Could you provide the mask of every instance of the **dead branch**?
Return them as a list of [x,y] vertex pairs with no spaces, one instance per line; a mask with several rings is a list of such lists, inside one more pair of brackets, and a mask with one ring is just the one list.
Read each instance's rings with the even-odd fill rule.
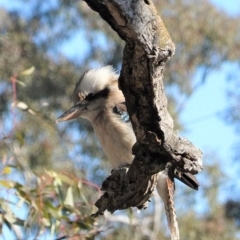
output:
[[137,142],[133,147],[134,160],[129,169],[126,167],[115,170],[104,182],[102,188],[106,193],[97,201],[96,205],[99,209],[94,216],[101,214],[106,210],[113,212],[118,209],[123,209],[134,206],[141,208],[145,208],[155,186],[158,172],[163,170],[168,166],[174,173],[180,175],[186,173],[197,174],[201,169],[201,162],[202,152],[186,139],[178,137],[173,131],[173,121],[167,110],[167,99],[164,92],[163,79],[163,72],[165,64],[174,53],[175,47],[165,27],[152,2],[148,0],[84,0],[93,10],[98,12],[103,19],[113,28],[126,43],[124,50],[122,69],[119,80],[119,85],[125,96],[127,107],[134,130],[137,138]]

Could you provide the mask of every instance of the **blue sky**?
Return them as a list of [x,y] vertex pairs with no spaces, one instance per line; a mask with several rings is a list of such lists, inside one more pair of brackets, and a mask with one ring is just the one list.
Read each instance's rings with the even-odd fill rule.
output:
[[[210,73],[206,79],[206,83],[202,86],[189,98],[187,103],[181,113],[181,121],[186,126],[187,130],[179,135],[186,137],[202,150],[204,152],[212,151],[217,153],[220,157],[222,161],[221,163],[226,173],[230,173],[229,163],[233,154],[233,145],[237,142],[238,136],[234,132],[233,126],[228,125],[218,116],[217,112],[223,112],[228,106],[228,100],[226,96],[226,92],[229,86],[229,82],[226,82],[226,73],[233,69],[240,74],[239,67],[235,64],[228,64],[230,63],[224,65],[219,69]],[[240,0],[230,0],[226,1],[222,0],[211,0],[211,2],[218,6],[221,9],[226,11],[232,15],[240,15]],[[72,41],[72,42],[77,44],[68,44],[62,46],[62,51],[66,53],[69,56],[76,54],[76,45],[81,41],[81,37],[78,33]],[[14,1],[10,0],[0,0],[0,7],[4,6],[8,8],[12,8]]]
[[240,1],[238,0],[226,0],[228,1],[220,0],[210,0],[213,4],[217,6],[218,8],[223,10],[230,14],[235,15],[239,15],[240,13]]
[[[227,166],[233,153],[232,147],[235,142],[236,144],[237,137],[232,126],[227,125],[216,113],[224,111],[228,105],[228,100],[226,97],[226,92],[228,88],[228,84],[225,80],[226,74],[233,68],[239,72],[239,68],[234,64],[226,64],[219,69],[209,74],[204,85],[203,85],[188,99],[187,103],[182,111],[180,117],[182,122],[187,129],[187,131],[180,133],[180,135],[186,137],[202,150],[204,152],[212,151],[217,153],[225,163],[224,169],[228,171]],[[240,15],[240,0],[230,0],[226,1],[220,0],[211,0],[218,8],[225,11],[231,15]],[[71,41],[71,44],[68,43],[61,46],[60,50],[68,56],[72,57],[76,55],[76,51],[79,47],[79,42],[82,42],[82,33],[77,33]],[[18,1],[0,0],[0,5],[10,9],[15,7],[20,8],[22,4]],[[224,159],[228,159],[228,161],[224,161]]]
[[207,78],[205,84],[195,91],[191,97],[190,97],[181,114],[181,120],[188,130],[183,134],[193,141],[196,145],[201,147],[203,149],[215,149],[219,153],[223,153],[228,155],[229,158],[229,154],[232,144],[237,141],[237,136],[235,135],[233,126],[226,124],[222,118],[219,113],[222,113],[227,109],[229,100],[226,95],[227,91],[230,87],[230,83],[226,81],[226,76],[228,72],[232,69],[239,72],[239,69],[236,64],[225,64],[219,69],[210,73]]
[[[233,147],[239,138],[234,131],[234,127],[225,123],[223,118],[221,117],[228,106],[229,101],[226,95],[226,93],[229,88],[229,82],[226,81],[226,73],[233,69],[238,72],[240,77],[239,67],[235,64],[225,64],[219,69],[213,72],[208,75],[206,83],[196,91],[194,93],[189,99],[181,114],[181,120],[188,130],[180,134],[187,138],[203,151],[204,154],[214,153],[219,159],[221,168],[226,175],[231,176],[232,174],[232,160],[234,153]],[[226,197],[223,192],[220,200],[224,200]],[[210,162],[202,162],[205,164],[212,163]],[[211,158],[206,160],[211,161]]]

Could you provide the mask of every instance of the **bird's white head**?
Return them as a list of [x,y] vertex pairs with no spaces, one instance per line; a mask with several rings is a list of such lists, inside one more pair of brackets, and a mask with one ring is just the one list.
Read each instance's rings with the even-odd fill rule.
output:
[[67,121],[79,117],[87,118],[88,120],[92,121],[96,115],[104,106],[112,90],[117,87],[117,83],[119,75],[118,75],[111,65],[87,70],[80,78],[76,85],[72,96],[73,102],[73,106],[58,118],[56,122]]
[[97,68],[93,69],[88,70],[82,75],[77,83],[74,91],[73,94],[77,92],[78,93],[82,93],[86,92],[86,94],[90,93],[95,94],[106,88],[108,86],[112,84],[112,82],[117,80],[118,79],[118,75],[112,66],[106,66]]

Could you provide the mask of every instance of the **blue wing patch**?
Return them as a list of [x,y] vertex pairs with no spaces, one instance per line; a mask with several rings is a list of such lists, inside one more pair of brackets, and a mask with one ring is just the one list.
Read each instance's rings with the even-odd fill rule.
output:
[[130,122],[130,118],[128,113],[127,110],[125,102],[123,102],[119,104],[115,104],[117,105],[113,108],[113,112],[118,115],[120,115],[121,120],[125,122]]
[[121,117],[121,119],[125,122],[129,122],[130,121],[129,116],[130,115],[126,112],[122,112]]

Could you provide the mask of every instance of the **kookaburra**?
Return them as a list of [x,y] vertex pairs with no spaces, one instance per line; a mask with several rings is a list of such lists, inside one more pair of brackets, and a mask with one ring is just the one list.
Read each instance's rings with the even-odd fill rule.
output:
[[[103,150],[114,169],[115,168],[131,163],[133,159],[132,151],[132,147],[136,141],[136,139],[126,108],[124,95],[118,86],[118,80],[119,76],[111,66],[106,66],[87,70],[80,78],[76,85],[72,95],[73,101],[73,106],[57,119],[57,122],[66,121],[80,117],[87,119],[90,121],[99,140]],[[166,170],[159,173],[158,182],[156,187],[158,192],[164,203],[166,211],[168,222],[170,228],[172,239],[179,240],[179,236],[176,218],[174,211],[173,200],[173,190],[174,186],[169,186],[168,179],[168,171]],[[194,178],[192,187],[197,189],[198,183],[194,184]]]

